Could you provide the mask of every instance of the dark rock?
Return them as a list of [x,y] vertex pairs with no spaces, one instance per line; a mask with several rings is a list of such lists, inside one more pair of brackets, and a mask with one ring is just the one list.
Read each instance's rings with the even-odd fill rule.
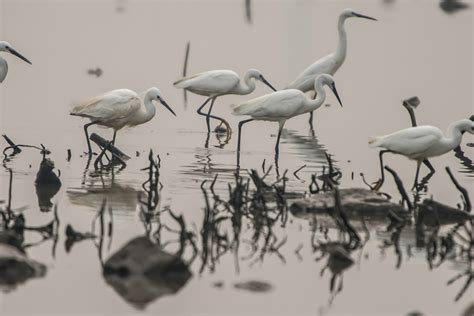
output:
[[57,184],[61,185],[61,182],[57,175],[53,172],[52,172],[55,166],[53,161],[48,158],[44,158],[41,163],[39,171],[37,173],[35,183],[36,185],[51,184]]
[[162,296],[174,294],[178,292],[186,283],[192,275],[188,267],[180,257],[163,251],[146,237],[136,237],[108,259],[104,266],[103,273],[106,282],[110,285],[128,302],[140,309],[144,308],[151,302]]
[[253,292],[267,292],[271,290],[272,286],[268,283],[262,281],[252,280],[250,281],[236,283],[234,284],[234,288],[248,291]]
[[18,285],[25,282],[30,278],[43,277],[46,273],[46,266],[28,258],[25,253],[19,250],[18,248],[8,244],[0,243],[0,288],[5,291],[9,291],[13,289]]

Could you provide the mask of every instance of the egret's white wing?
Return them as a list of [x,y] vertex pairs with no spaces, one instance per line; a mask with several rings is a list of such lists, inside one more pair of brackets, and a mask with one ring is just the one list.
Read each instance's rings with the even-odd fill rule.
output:
[[249,115],[255,118],[268,119],[273,119],[275,120],[289,118],[299,114],[305,105],[305,96],[301,91],[294,89],[290,89],[288,90],[282,90],[265,95],[245,102],[237,105],[233,107],[233,113],[237,115]]
[[191,90],[198,91],[201,93],[206,93],[210,94],[217,93],[224,93],[229,91],[233,88],[239,83],[240,79],[238,75],[234,72],[230,70],[214,70],[210,71],[204,72],[184,78],[174,83],[175,87]]
[[138,110],[141,106],[141,102],[137,94],[133,91],[126,89],[118,89],[103,94],[82,103],[74,107],[71,112],[71,115],[75,115],[88,117],[92,119],[109,120],[113,120],[127,117],[132,113]]
[[297,76],[295,80],[286,87],[286,89],[298,89],[304,92],[314,90],[314,81],[318,75],[323,74],[328,74],[333,75],[338,68],[335,60],[334,59],[334,54],[329,54],[313,63]]
[[412,157],[415,157],[428,151],[432,146],[436,145],[443,136],[442,131],[436,127],[432,126],[419,126],[415,127],[404,129],[391,134],[374,139],[371,145],[373,147],[380,147]]

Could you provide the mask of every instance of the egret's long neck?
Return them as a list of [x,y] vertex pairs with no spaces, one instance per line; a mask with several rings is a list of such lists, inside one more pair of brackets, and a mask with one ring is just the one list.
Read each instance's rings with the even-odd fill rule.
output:
[[447,151],[454,149],[459,146],[462,140],[462,134],[460,126],[458,122],[453,122],[448,128],[447,133],[447,137],[444,137],[443,142],[446,147]]
[[320,107],[324,102],[326,98],[326,93],[323,86],[322,82],[316,81],[315,86],[316,87],[314,87],[317,94],[317,96],[315,100],[311,99],[308,104],[311,111],[313,111]]
[[342,64],[346,57],[347,49],[347,36],[344,25],[345,21],[347,17],[342,15],[339,17],[338,24],[338,28],[339,40],[335,56],[336,59],[339,64]]
[[144,107],[140,107],[140,111],[137,112],[136,117],[136,123],[138,124],[142,124],[149,121],[150,120],[155,116],[156,111],[156,107],[153,105],[152,100],[152,95],[149,93],[147,93],[144,98],[143,101]]
[[243,82],[241,81],[235,92],[236,94],[245,95],[252,93],[255,89],[256,87],[254,79],[250,72],[247,72],[244,77]]

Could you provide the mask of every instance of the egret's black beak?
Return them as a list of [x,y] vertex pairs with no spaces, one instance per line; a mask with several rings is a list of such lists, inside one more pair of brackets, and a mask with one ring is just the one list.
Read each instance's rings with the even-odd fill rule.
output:
[[377,19],[367,16],[353,12],[353,15],[356,17],[363,18],[375,21],[377,21]]
[[166,108],[175,116],[177,115],[175,113],[168,104],[161,98],[159,99],[161,104]]
[[331,89],[336,97],[341,107],[343,107],[341,100],[339,96],[334,82],[333,84],[332,82]]
[[260,75],[260,80],[264,83],[274,91],[278,91],[262,76],[264,75]]
[[31,65],[32,64],[27,58],[23,56],[18,52],[14,49],[10,47],[6,50],[12,54],[26,62]]

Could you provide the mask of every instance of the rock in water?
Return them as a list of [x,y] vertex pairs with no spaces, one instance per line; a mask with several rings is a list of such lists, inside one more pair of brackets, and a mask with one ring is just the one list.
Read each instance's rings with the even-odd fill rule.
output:
[[46,273],[46,266],[28,258],[26,254],[15,247],[8,244],[0,243],[0,289],[6,292],[13,290],[18,285],[25,282],[30,278],[43,277]]
[[136,237],[108,259],[104,266],[103,274],[106,281],[111,286],[127,301],[139,309],[143,309],[151,302],[164,295],[169,295],[177,293],[186,283],[192,275],[188,267],[180,257],[163,251],[146,237]]

